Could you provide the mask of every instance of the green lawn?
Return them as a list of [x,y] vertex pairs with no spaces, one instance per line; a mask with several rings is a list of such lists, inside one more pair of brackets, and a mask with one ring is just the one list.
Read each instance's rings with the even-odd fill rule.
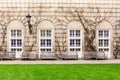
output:
[[47,65],[0,65],[0,80],[120,80],[120,64],[80,64],[66,65],[62,64],[64,65],[49,65],[45,64]]

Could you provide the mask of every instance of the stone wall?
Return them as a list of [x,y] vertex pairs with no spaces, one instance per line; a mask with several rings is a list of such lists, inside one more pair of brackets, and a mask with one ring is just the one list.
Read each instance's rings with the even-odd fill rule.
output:
[[[67,41],[67,30],[68,24],[72,21],[77,21],[80,19],[76,16],[70,15],[72,14],[67,12],[70,10],[73,11],[73,15],[75,9],[82,9],[84,10],[84,14],[87,18],[91,19],[97,15],[98,15],[96,7],[97,8],[100,10],[101,18],[105,16],[106,16],[105,20],[109,22],[112,26],[113,32],[113,36],[112,38],[117,40],[120,46],[120,27],[119,23],[120,19],[120,7],[118,3],[106,3],[108,2],[102,3],[94,3],[94,0],[93,3],[86,3],[88,2],[82,3],[45,3],[34,3],[32,4],[28,3],[25,7],[25,5],[23,2],[24,6],[17,6],[17,5],[5,7],[6,6],[1,6],[0,11],[0,50],[4,50],[9,51],[8,40],[8,35],[7,37],[8,31],[7,33],[8,26],[12,21],[16,20],[22,23],[23,24],[24,34],[24,51],[26,51],[30,49],[31,48],[35,51],[39,51],[38,48],[38,39],[37,31],[39,23],[40,23],[43,21],[50,21],[54,26],[54,41],[53,50],[59,51],[59,47],[56,41],[57,40],[59,41],[60,45],[60,50],[67,50],[68,46]],[[28,29],[28,25],[26,20],[26,16],[29,12],[32,17],[32,18],[31,22],[33,27],[33,34],[31,35],[29,34]],[[116,33],[117,31],[118,35],[116,36],[115,32]],[[91,8],[93,11],[95,12],[91,12]],[[17,25],[19,25],[18,23]]]

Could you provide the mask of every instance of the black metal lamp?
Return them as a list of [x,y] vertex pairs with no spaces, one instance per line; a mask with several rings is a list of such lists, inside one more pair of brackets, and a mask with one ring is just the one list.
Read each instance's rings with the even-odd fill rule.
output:
[[28,13],[27,17],[26,15],[27,21],[28,22],[32,21],[31,20],[31,15]]
[[26,16],[28,24],[29,29],[29,33],[32,34],[32,24],[30,23],[31,21],[31,16],[28,12],[28,15]]

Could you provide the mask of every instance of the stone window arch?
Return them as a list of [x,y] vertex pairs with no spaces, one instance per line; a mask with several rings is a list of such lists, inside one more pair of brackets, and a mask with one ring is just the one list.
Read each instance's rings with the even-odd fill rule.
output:
[[112,24],[110,22],[106,21],[102,21],[102,22],[98,24],[97,29],[97,37],[96,35],[97,39],[97,48],[99,52],[104,51],[108,58],[111,58],[112,56],[111,57],[112,53]]
[[52,22],[47,20],[45,20],[41,21],[38,25],[37,30],[38,41],[37,39],[38,43],[38,50],[39,48],[38,52],[39,50],[39,55],[43,52],[51,52],[55,50],[53,50],[54,46],[54,26]]
[[83,39],[84,34],[84,30],[82,24],[78,21],[71,21],[68,25],[67,31],[68,37],[67,36],[68,40],[67,42],[68,44],[68,51],[71,52],[77,52],[78,54],[78,58],[82,58],[83,56],[83,46],[82,48],[83,44],[83,41],[84,37]]
[[16,58],[20,58],[21,55],[23,50],[23,46],[24,36],[24,27],[23,23],[17,20],[13,20],[12,22],[11,20],[7,27],[7,39],[8,49],[7,47],[8,50],[6,51],[12,51],[16,53]]

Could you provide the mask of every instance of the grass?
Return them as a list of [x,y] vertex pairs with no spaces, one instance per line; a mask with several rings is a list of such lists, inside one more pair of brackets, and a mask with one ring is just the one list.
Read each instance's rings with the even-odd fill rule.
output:
[[56,65],[43,64],[41,65],[0,65],[0,80],[120,80],[120,64],[72,64],[66,65],[68,64]]

